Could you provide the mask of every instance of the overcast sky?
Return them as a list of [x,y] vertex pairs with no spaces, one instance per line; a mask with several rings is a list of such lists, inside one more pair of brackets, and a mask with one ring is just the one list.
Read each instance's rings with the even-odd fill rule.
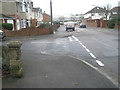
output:
[[[118,6],[118,3],[120,0],[52,0],[53,12],[53,16],[59,16],[57,15],[62,16],[67,16],[73,14],[79,14],[83,13],[83,14],[92,9],[93,8],[95,7],[91,5],[94,5],[102,7],[108,4],[110,4],[112,7],[117,6]],[[39,7],[44,11],[49,14],[50,14],[50,0],[32,0],[34,4],[34,7]]]

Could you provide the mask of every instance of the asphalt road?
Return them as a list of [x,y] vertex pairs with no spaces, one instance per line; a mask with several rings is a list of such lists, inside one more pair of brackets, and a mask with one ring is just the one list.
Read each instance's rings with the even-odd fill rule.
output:
[[[118,72],[117,61],[117,47],[116,43],[117,41],[117,37],[113,35],[114,31],[107,31],[102,32],[98,30],[98,31],[92,28],[83,29],[79,29],[77,28],[75,32],[66,32],[64,26],[61,26],[58,30],[54,35],[33,36],[27,37],[11,38],[7,38],[2,44],[6,43],[11,40],[19,40],[23,42],[22,48],[22,60],[24,64],[24,77],[20,79],[10,78],[4,78],[3,81],[3,87],[6,88],[116,88],[115,84],[117,83]],[[96,64],[96,59],[100,61],[105,66],[99,66],[97,62]],[[113,39],[114,44],[110,46],[112,42],[111,39]],[[104,42],[109,41],[108,45]],[[107,35],[110,37],[106,40]],[[97,39],[96,36],[100,36]],[[90,52],[87,51],[89,50]]]

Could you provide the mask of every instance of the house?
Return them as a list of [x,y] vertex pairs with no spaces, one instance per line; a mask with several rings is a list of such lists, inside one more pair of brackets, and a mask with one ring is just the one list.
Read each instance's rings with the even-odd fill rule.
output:
[[120,13],[119,9],[120,11],[120,6],[116,7],[115,7],[110,10],[111,16],[110,14],[110,19],[115,18],[117,18],[117,23],[115,24],[115,28],[118,29],[120,29]]
[[33,16],[32,17],[31,26],[36,26],[40,25],[41,21],[42,23],[43,18],[42,13],[42,9],[38,8],[33,8],[32,13]]
[[51,20],[51,16],[45,13],[45,10],[43,14],[42,13],[43,17],[43,20],[41,21],[46,22],[50,22]]
[[98,7],[95,7],[86,13],[85,12],[83,22],[87,24],[87,26],[100,27],[107,27],[107,20],[109,20],[109,18],[110,14],[107,15],[107,17],[106,17],[106,13],[107,11],[106,10],[102,8],[97,6]]
[[15,23],[16,18],[12,17],[2,14],[0,14],[0,23],[9,23],[13,24],[13,30],[17,27],[14,25]]
[[31,23],[32,15],[33,2],[30,0],[3,0],[1,1],[0,2],[1,6],[2,4],[2,14],[9,16],[11,16],[15,18],[15,21],[14,26],[15,26],[17,27],[13,30],[20,30],[22,28],[30,27]]
[[[105,19],[106,15],[105,17],[106,11],[106,10],[100,7],[94,7],[93,9],[84,14],[84,18],[91,19],[91,20],[100,19]],[[108,18],[107,17],[107,19],[108,19]]]
[[119,5],[119,7],[115,7],[110,10],[110,19],[113,18],[120,16],[120,11],[119,13],[120,7]]

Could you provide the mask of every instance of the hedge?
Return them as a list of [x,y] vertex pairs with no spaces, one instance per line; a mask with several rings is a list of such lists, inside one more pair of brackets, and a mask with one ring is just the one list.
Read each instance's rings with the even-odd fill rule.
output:
[[115,17],[111,19],[110,19],[108,23],[108,27],[110,28],[114,28],[116,24],[120,24],[120,18],[116,17]]
[[3,26],[1,27],[8,30],[12,30],[13,28],[13,24],[7,23],[2,23],[0,26]]

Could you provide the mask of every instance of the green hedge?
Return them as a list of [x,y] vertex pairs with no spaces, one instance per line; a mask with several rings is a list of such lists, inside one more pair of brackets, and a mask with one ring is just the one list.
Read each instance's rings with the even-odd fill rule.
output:
[[116,17],[111,19],[108,21],[108,27],[110,28],[114,28],[116,24],[120,24],[120,18]]
[[[13,29],[13,24],[7,23],[2,23],[2,26],[4,29],[11,30]],[[0,24],[0,26],[1,26],[1,25]]]
[[39,28],[43,28],[50,27],[50,23],[48,22],[46,22],[41,24],[37,27]]

